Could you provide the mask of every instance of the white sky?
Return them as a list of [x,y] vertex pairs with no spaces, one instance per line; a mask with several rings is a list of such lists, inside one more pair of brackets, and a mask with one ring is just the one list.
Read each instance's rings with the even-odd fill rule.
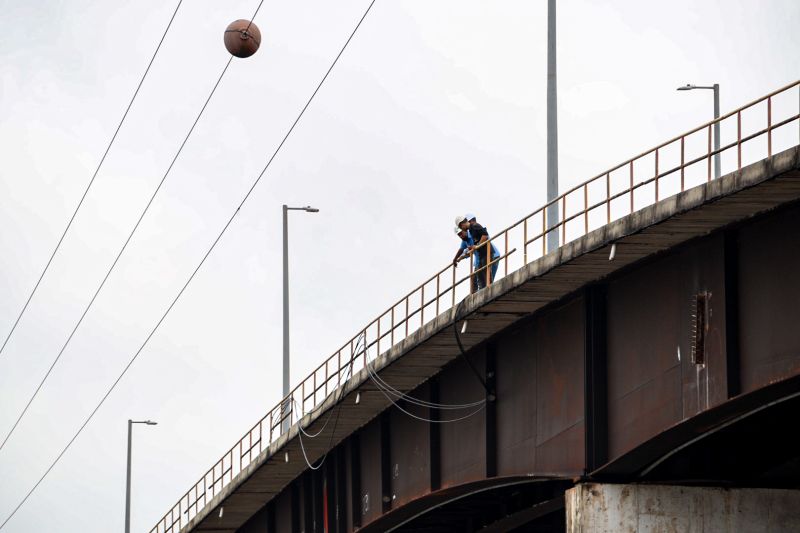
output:
[[[316,205],[320,214],[290,214],[293,376],[297,381],[388,305],[450,259],[457,244],[451,228],[454,215],[472,210],[490,229],[499,230],[544,203],[545,162],[546,1],[378,0],[347,52],[244,209],[173,312],[89,427],[4,531],[8,533],[50,531],[109,532],[123,528],[126,419],[152,418],[160,425],[134,428],[133,530],[146,531],[280,396],[281,320],[280,205]],[[247,61],[236,59],[139,231],[39,397],[0,456],[0,521],[4,520],[85,418],[179,289],[276,146],[367,5],[369,1],[266,2],[256,20],[264,36],[260,51]],[[711,91],[675,92],[677,85],[720,83],[723,113],[800,77],[800,4],[796,0],[686,1],[668,2],[563,0],[559,2],[559,133],[561,185],[570,186],[712,117]],[[0,0],[0,336],[5,337],[88,181],[175,6],[175,1]],[[0,433],[5,434],[60,347],[142,209],[227,60],[221,33],[231,20],[250,17],[257,0],[186,0],[123,129],[56,259],[0,361]]]

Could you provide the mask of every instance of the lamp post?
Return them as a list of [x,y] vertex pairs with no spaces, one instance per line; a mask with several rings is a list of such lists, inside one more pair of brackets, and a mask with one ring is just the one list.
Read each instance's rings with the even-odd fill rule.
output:
[[720,147],[720,124],[718,120],[720,115],[719,92],[719,84],[714,84],[710,86],[700,86],[689,84],[677,88],[678,91],[686,91],[700,89],[713,90],[714,106],[714,117],[715,121],[714,130],[714,147],[715,153],[714,158],[715,174],[715,178],[719,178],[721,173],[720,160],[720,155],[719,151]]
[[[556,0],[549,0],[548,4],[547,61],[547,201],[552,202],[558,195],[558,145],[557,122],[557,97],[556,34]],[[547,206],[548,229],[558,223],[559,209],[557,202]],[[551,252],[557,249],[559,245],[558,229],[549,231],[547,238],[547,251]]]
[[125,526],[125,533],[130,533],[130,506],[131,484],[131,467],[132,445],[132,428],[133,424],[157,425],[157,423],[149,420],[141,421],[135,421],[128,419],[127,444],[127,465],[126,488]]
[[[289,328],[289,282],[288,259],[288,211],[295,210],[316,213],[320,210],[309,206],[301,207],[290,207],[284,204],[282,207],[283,223],[283,372],[283,397],[285,398],[289,395],[290,379],[290,351]],[[282,406],[282,410],[281,433],[286,433],[290,424],[290,418],[284,418],[286,414],[291,412],[291,406],[288,399]]]

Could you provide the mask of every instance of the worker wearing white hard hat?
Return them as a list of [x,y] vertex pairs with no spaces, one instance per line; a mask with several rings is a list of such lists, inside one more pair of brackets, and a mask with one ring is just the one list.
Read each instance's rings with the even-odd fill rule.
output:
[[[469,252],[473,252],[475,269],[477,274],[477,281],[478,289],[483,288],[494,279],[498,266],[498,262],[492,262],[500,257],[499,250],[490,242],[482,246],[480,245],[489,241],[490,237],[487,229],[476,222],[474,214],[469,213],[463,216],[462,220],[457,224],[460,229],[468,231],[469,235],[473,242],[468,248]],[[489,280],[487,284],[486,267],[490,270]]]

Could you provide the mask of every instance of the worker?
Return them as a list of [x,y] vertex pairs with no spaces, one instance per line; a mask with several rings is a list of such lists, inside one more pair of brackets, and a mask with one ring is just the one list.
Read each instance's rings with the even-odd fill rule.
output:
[[[489,284],[493,281],[499,264],[497,260],[500,256],[499,252],[493,243],[487,243],[489,239],[488,231],[476,221],[474,215],[470,214],[456,218],[459,229],[467,230],[473,242],[467,249],[477,257],[476,268],[477,273],[476,280],[478,290],[487,286],[487,277],[486,270],[479,270],[487,266],[489,254],[487,248],[491,247],[491,258],[493,262],[489,267],[490,275]],[[475,220],[471,223],[470,219]]]
[[[453,231],[459,238],[461,240],[460,245],[453,259],[453,266],[456,267],[458,262],[463,259],[471,256],[470,248],[474,243],[468,230],[464,230],[456,226]],[[473,275],[471,278],[471,294],[477,291],[477,275]],[[473,256],[475,262],[477,262],[477,256]]]

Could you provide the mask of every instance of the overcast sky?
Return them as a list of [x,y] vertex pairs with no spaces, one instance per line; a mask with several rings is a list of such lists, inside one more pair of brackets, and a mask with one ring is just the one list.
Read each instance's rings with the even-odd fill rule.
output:
[[[280,396],[281,320],[281,204],[314,205],[319,214],[290,214],[293,378],[297,381],[388,305],[450,259],[457,244],[451,229],[454,215],[469,211],[497,231],[543,204],[545,176],[546,1],[378,0],[353,42],[267,174],[184,296],[97,416],[3,532],[118,532],[123,526],[127,418],[158,420],[158,427],[136,426],[134,435],[133,530],[146,531]],[[145,337],[215,237],[295,117],[368,4],[368,0],[265,2],[256,20],[264,39],[255,57],[235,61],[121,261],[42,392],[0,456],[0,523],[8,515],[76,430]],[[723,113],[800,77],[800,4],[795,0],[674,0],[670,2],[563,0],[558,3],[560,186],[572,186],[643,150],[712,118],[711,92],[675,92],[677,85],[720,83]],[[89,180],[175,6],[176,1],[0,0],[0,338],[5,338]],[[138,98],[61,250],[0,360],[0,434],[5,435],[65,339],[167,167],[228,57],[221,40],[228,22],[251,15],[257,0],[185,0]]]

